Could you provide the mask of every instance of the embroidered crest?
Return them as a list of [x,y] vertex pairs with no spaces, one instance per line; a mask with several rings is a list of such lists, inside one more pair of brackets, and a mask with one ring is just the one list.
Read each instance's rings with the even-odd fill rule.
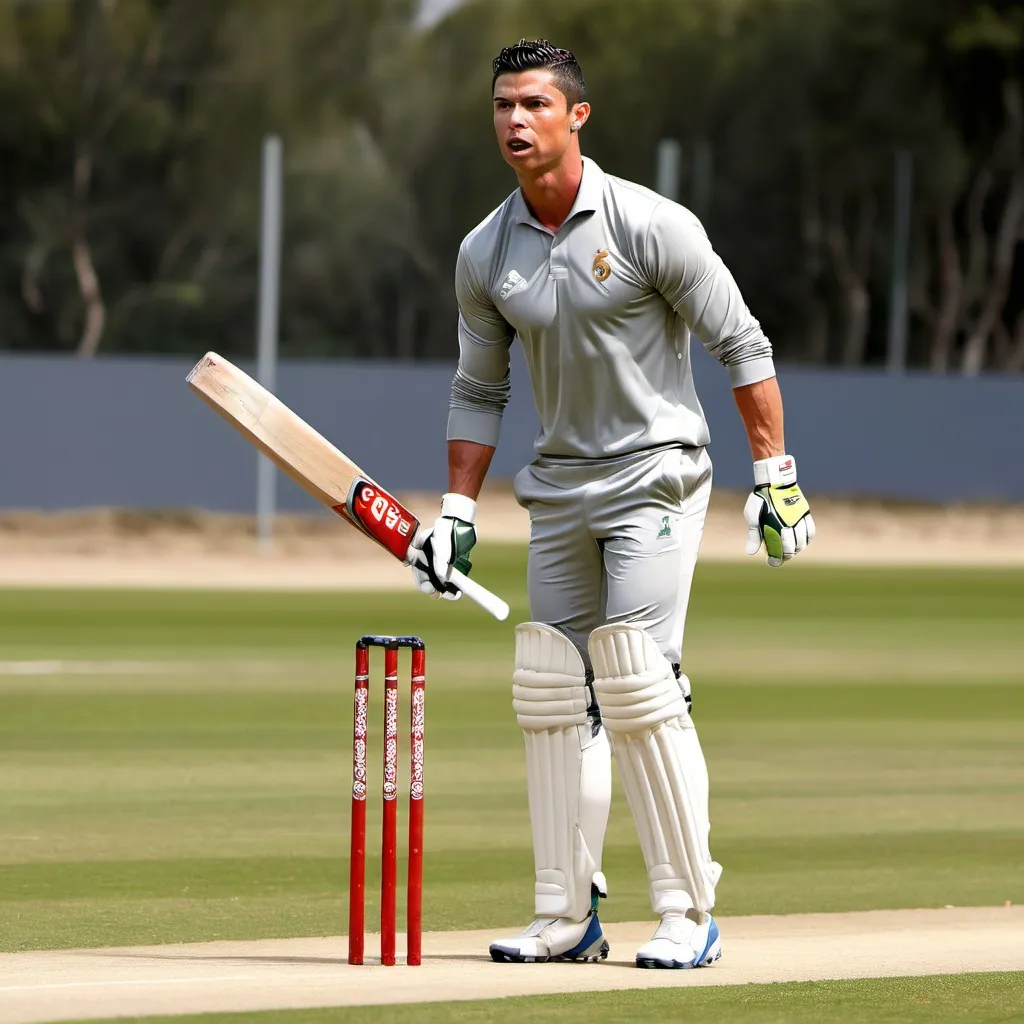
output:
[[672,530],[669,516],[664,516],[662,519],[662,525],[657,537],[660,538],[672,537]]
[[608,261],[609,249],[599,249],[595,255],[592,268],[592,272],[596,280],[603,283],[611,276],[611,267]]
[[500,297],[503,301],[520,292],[528,287],[528,283],[516,270],[512,269],[504,280],[500,290]]

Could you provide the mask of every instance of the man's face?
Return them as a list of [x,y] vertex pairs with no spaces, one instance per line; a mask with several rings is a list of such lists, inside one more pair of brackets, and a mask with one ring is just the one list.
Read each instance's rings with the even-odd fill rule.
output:
[[568,108],[565,95],[555,86],[550,70],[529,70],[500,75],[494,84],[493,101],[494,128],[503,158],[518,173],[539,174],[557,165],[571,144],[570,124],[583,122],[590,108],[585,102]]

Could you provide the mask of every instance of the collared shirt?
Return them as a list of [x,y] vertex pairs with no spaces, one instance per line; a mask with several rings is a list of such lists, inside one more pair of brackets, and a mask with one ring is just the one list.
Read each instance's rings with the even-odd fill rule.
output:
[[447,438],[497,445],[502,411],[509,394],[509,347],[517,336],[522,343],[541,425],[535,448],[544,455],[604,458],[665,444],[705,445],[710,436],[693,384],[688,352],[691,328],[729,371],[734,388],[774,376],[770,344],[744,302],[732,276],[712,248],[698,219],[688,210],[643,187],[604,173],[595,162],[585,157],[582,180],[570,214],[553,234],[533,216],[519,188],[465,238],[460,249],[455,279],[459,310],[459,365],[453,386]]

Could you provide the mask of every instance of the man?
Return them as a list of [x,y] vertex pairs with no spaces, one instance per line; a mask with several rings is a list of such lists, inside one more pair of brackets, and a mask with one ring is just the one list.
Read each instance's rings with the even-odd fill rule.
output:
[[708,776],[690,713],[690,684],[679,669],[686,607],[711,487],[708,428],[694,390],[689,363],[690,329],[727,368],[754,457],[754,489],[745,507],[750,555],[763,545],[773,567],[801,552],[815,530],[783,441],[783,411],[769,344],[693,214],[644,188],[606,174],[580,152],[579,133],[590,115],[582,72],[573,55],[542,40],[524,41],[503,50],[493,63],[493,119],[500,151],[518,178],[519,188],[464,239],[456,266],[460,352],[449,417],[449,489],[431,533],[411,556],[419,588],[451,599],[459,596],[447,581],[452,565],[468,572],[477,498],[498,439],[501,416],[509,394],[509,346],[517,336],[523,345],[540,421],[536,460],[515,479],[516,497],[532,517],[527,583],[533,621],[517,625],[513,704],[525,737],[529,802],[535,854],[535,921],[520,934],[490,945],[495,961],[599,960],[608,955],[596,905],[607,889],[600,862],[610,800],[610,749],[614,751],[646,861],[657,931],[636,954],[637,967],[707,967],[722,954],[712,910],[721,869],[709,852]]

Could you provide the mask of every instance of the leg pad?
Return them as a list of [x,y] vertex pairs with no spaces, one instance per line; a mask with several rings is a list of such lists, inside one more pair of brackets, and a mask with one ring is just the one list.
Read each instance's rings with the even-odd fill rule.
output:
[[705,760],[686,704],[687,681],[676,674],[649,634],[634,625],[616,624],[595,629],[590,641],[595,690],[639,836],[648,871],[652,906],[659,916],[669,910],[710,910],[714,904],[714,889],[722,870],[709,853],[708,781]]
[[513,681],[513,705],[525,737],[528,789],[535,858],[535,912],[539,918],[565,917],[580,922],[590,913],[592,884],[603,893],[606,887],[601,870],[601,856],[610,802],[610,752],[587,681],[583,657],[563,633],[542,623],[523,623],[516,627],[516,666]]

